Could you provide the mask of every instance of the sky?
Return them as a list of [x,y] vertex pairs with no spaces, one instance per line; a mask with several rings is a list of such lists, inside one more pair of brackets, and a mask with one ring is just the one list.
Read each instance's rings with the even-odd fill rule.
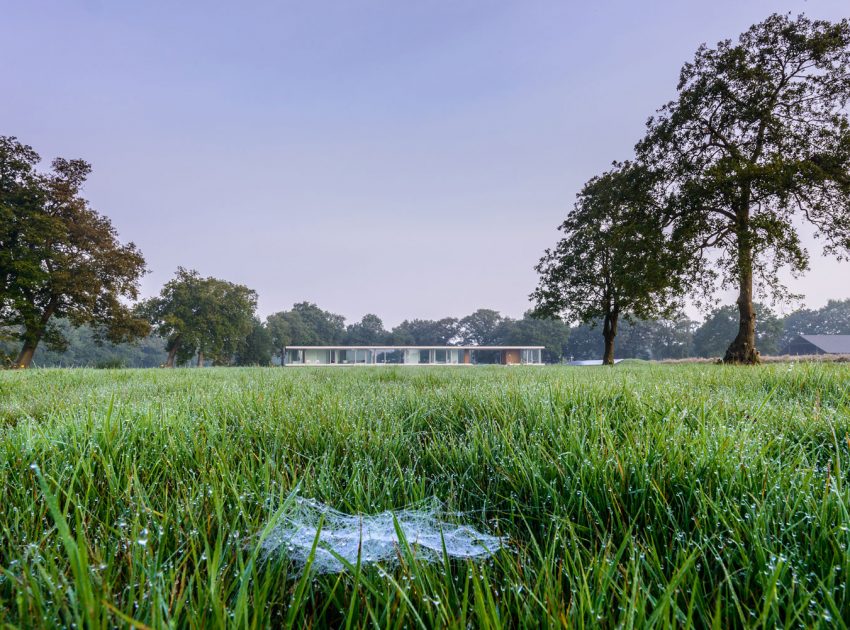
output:
[[[517,318],[529,307],[528,295],[536,286],[535,262],[559,237],[558,229],[583,182],[607,169],[612,161],[630,158],[648,117],[674,95],[679,70],[701,44],[733,37],[775,11],[835,20],[850,14],[846,0],[775,1],[739,0],[640,2],[629,0],[591,2],[424,0],[272,2],[157,2],[0,0],[1,77],[0,131],[33,146],[44,159],[82,157],[94,166],[84,193],[95,209],[111,218],[122,240],[138,244],[151,268],[141,284],[144,296],[155,295],[179,266],[249,286],[259,293],[259,313],[264,316],[306,300],[354,321],[373,311],[390,327],[407,318],[460,317],[484,306]],[[806,236],[812,270],[788,284],[812,307],[850,296],[850,263],[821,257],[821,245]],[[724,292],[717,299],[731,303],[735,295]]]

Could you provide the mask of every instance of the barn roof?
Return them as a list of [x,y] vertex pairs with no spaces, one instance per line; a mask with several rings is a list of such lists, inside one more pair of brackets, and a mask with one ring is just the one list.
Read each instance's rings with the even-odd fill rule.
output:
[[850,335],[799,335],[804,339],[826,353],[833,354],[850,354]]

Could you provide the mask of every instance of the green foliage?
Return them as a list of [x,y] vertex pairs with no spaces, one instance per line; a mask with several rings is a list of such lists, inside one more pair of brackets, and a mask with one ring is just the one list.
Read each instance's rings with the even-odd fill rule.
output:
[[321,309],[315,304],[307,302],[295,303],[290,311],[282,311],[269,316],[266,321],[276,349],[280,352],[285,345],[331,345],[343,343],[346,333],[344,317]]
[[274,348],[272,341],[272,336],[267,327],[259,319],[255,317],[252,323],[252,329],[238,347],[234,360],[235,365],[242,366],[266,366],[271,365]]
[[718,275],[723,285],[739,289],[739,333],[726,355],[730,361],[756,362],[753,302],[754,289],[784,295],[778,272],[785,267],[798,274],[808,267],[808,254],[801,244],[797,227],[800,221],[810,223],[825,243],[825,252],[841,254],[850,250],[850,122],[846,105],[850,99],[850,20],[833,23],[775,14],[744,32],[735,43],[728,39],[711,48],[703,45],[681,71],[677,98],[663,107],[649,122],[647,134],[637,147],[639,157],[657,172],[665,174],[667,199],[663,211],[677,240],[709,282]]
[[[684,316],[668,319],[624,321],[619,327],[617,339],[617,357],[622,358],[633,358],[649,360],[679,359],[692,356],[692,337],[697,324]],[[601,322],[597,321],[573,327],[565,350],[565,355],[576,360],[597,359],[603,354],[603,340],[599,333]]]
[[[563,368],[279,369],[0,372],[0,505],[0,625],[15,627],[454,627],[840,627],[850,611],[848,538],[850,398],[848,365],[784,364],[748,371],[706,365],[621,365],[615,370]],[[442,499],[447,517],[508,538],[510,548],[487,562],[449,561],[429,565],[417,556],[414,540],[399,548],[399,562],[379,568],[365,564],[341,575],[300,575],[284,558],[260,559],[256,551],[260,535],[295,490],[348,513],[371,513],[402,508],[432,496]]]
[[257,297],[254,291],[244,286],[210,277],[202,279],[196,271],[179,267],[175,277],[164,286],[159,296],[147,300],[139,306],[138,312],[149,319],[156,333],[167,340],[168,357],[167,365],[171,366],[176,362],[185,362],[197,355],[201,364],[205,356],[220,364],[228,364],[234,355],[244,343],[253,326]]
[[[739,325],[739,313],[736,306],[722,306],[712,311],[701,326],[694,332],[693,341],[694,346],[693,350],[694,356],[703,357],[721,357],[737,333]],[[758,317],[756,327],[756,337],[758,345],[764,354],[775,355],[780,353],[781,343],[783,332],[783,322],[769,307],[755,302],[754,307]]]
[[18,362],[20,367],[28,367],[34,352],[43,339],[51,348],[60,349],[67,345],[67,339],[55,324],[55,318],[64,318],[75,326],[91,324],[95,337],[117,343],[145,336],[149,329],[144,320],[134,316],[123,300],[137,298],[139,280],[146,271],[144,258],[134,244],[122,245],[110,221],[93,210],[81,196],[81,189],[91,170],[90,165],[82,160],[54,159],[50,173],[36,171],[40,158],[31,148],[10,137],[0,136],[0,327],[13,327],[23,347]]
[[349,345],[378,345],[386,343],[390,333],[384,327],[383,322],[376,314],[366,314],[360,321],[348,326],[346,330],[346,343]]
[[[77,327],[71,325],[66,319],[56,319],[55,326],[67,342],[61,351],[51,349],[44,344],[40,345],[34,354],[32,365],[36,367],[132,367],[139,368],[156,367],[161,365],[166,342],[159,337],[151,335],[130,343],[113,344],[99,341],[90,326],[84,325]],[[13,361],[18,349],[16,342],[0,340],[0,356],[5,355],[10,357],[9,362]]]
[[420,319],[406,320],[393,329],[390,337],[393,345],[447,345],[456,341],[459,333],[459,321],[455,318],[448,317],[438,320],[426,320]]
[[[299,331],[297,327],[293,329],[293,344],[300,345],[316,344],[321,345],[329,345],[342,343],[345,336],[345,317],[321,309],[315,304],[307,302],[295,303],[291,312],[297,315],[304,325],[304,331]],[[305,335],[299,339],[298,334]]]
[[479,309],[469,315],[459,320],[458,325],[460,338],[460,342],[465,345],[495,345],[498,334],[498,330],[503,319],[499,312],[491,309]]

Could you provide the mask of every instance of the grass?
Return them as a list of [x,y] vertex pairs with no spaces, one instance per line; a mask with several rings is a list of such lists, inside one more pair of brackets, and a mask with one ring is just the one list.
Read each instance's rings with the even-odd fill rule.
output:
[[[636,364],[614,368],[236,369],[119,371],[43,370],[0,374],[0,624],[27,627],[374,627],[387,628],[560,626],[843,627],[849,617],[850,529],[850,364],[779,364],[755,368]],[[472,526],[510,537],[512,548],[485,562],[424,563],[404,544],[393,567],[355,566],[339,576],[300,573],[283,558],[262,559],[256,552],[258,537],[297,486],[301,494],[349,512],[377,512],[437,497]]]

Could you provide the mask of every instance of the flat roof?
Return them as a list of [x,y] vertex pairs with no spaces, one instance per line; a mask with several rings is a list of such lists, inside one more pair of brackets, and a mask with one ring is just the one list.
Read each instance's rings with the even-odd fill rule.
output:
[[546,346],[534,346],[530,345],[516,346],[429,346],[405,345],[370,345],[366,346],[342,345],[312,346],[291,345],[284,347],[289,350],[543,350]]

